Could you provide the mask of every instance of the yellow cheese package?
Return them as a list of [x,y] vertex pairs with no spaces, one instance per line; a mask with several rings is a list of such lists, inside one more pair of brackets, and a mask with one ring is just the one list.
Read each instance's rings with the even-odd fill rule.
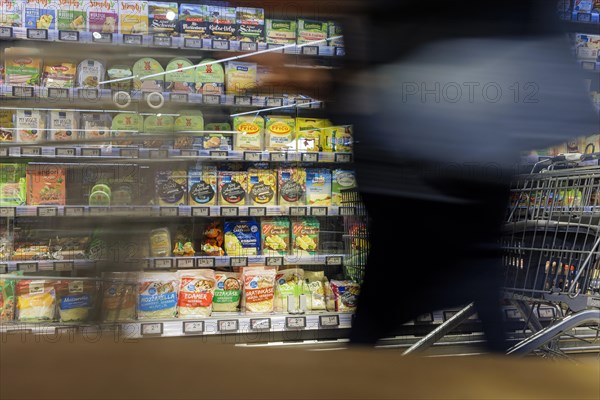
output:
[[304,278],[305,282],[304,289],[304,293],[307,299],[307,311],[322,311],[326,310],[325,285],[325,276],[323,271],[304,271]]
[[276,205],[277,196],[276,198],[277,191],[277,176],[276,171],[271,169],[249,168],[248,171],[248,196],[251,205]]
[[17,295],[17,305],[16,316],[18,321],[25,322],[33,322],[52,321],[55,319],[56,299],[56,291],[54,282],[42,280],[22,280],[17,283],[16,291]]
[[290,246],[289,247],[290,237],[290,222],[288,218],[263,218],[261,221],[261,232],[262,254],[268,256],[280,256],[289,254]]
[[226,88],[226,94],[238,94],[243,95],[256,88],[257,82],[257,65],[254,63],[239,62],[231,61],[226,64],[225,70]]
[[123,322],[135,320],[136,314],[137,276],[133,273],[106,273],[102,285],[102,322]]
[[142,320],[147,319],[159,319],[172,318],[176,317],[177,311],[179,282],[177,278],[177,274],[168,272],[160,273],[152,273],[146,272],[140,274],[138,285],[138,319]]
[[119,0],[119,13],[118,17],[120,26],[119,32],[123,34],[133,34],[144,35],[148,34],[149,24],[149,20],[148,1],[139,1]]
[[150,240],[150,257],[169,257],[171,254],[171,239],[169,230],[166,228],[161,228],[150,231]]
[[296,313],[300,311],[300,297],[303,293],[304,270],[297,268],[282,270],[276,273],[275,283],[274,306],[274,312],[284,312]]
[[218,188],[220,203],[222,205],[246,205],[246,200],[248,187],[247,180],[247,171],[219,171],[218,176]]
[[192,271],[182,271],[178,272],[179,282],[178,309],[178,314],[179,318],[194,318],[207,317],[211,315],[215,285],[215,274],[213,270],[207,269]]
[[276,270],[257,267],[255,268],[248,268],[244,269],[243,276],[244,289],[243,308],[246,313],[272,313],[274,309],[274,290]]
[[332,199],[332,175],[330,169],[318,168],[310,168],[306,170],[307,177],[306,188],[306,197],[307,205],[312,206],[330,206]]
[[336,137],[339,127],[328,127],[320,129],[320,152],[336,152],[335,147]]
[[321,128],[331,127],[331,122],[326,119],[296,118],[296,148],[298,152],[316,152],[320,151]]
[[71,88],[75,86],[76,73],[77,69],[76,64],[69,62],[62,62],[52,63],[46,62],[44,67],[43,86],[50,88]]
[[335,147],[334,152],[347,152],[351,153],[353,150],[354,139],[353,136],[353,128],[350,124],[345,126],[339,126],[336,131],[335,138]]
[[94,315],[95,308],[96,304],[97,290],[96,282],[90,281],[62,281],[57,283],[56,288],[58,300],[58,309],[61,322],[85,322],[91,319]]
[[233,127],[236,132],[235,136],[234,147],[235,150],[243,150],[262,151],[264,147],[264,132],[265,124],[264,119],[260,116],[238,116],[233,118]]
[[265,146],[267,151],[296,151],[295,132],[295,121],[293,117],[279,116],[268,116],[265,120]]
[[235,312],[239,310],[242,293],[242,284],[240,280],[240,274],[233,272],[215,272],[215,277],[216,283],[213,300],[213,312]]

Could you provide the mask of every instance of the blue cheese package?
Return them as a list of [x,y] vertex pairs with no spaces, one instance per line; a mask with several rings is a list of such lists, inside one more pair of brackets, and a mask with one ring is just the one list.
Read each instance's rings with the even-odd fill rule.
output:
[[29,29],[38,29],[55,30],[56,26],[56,9],[53,4],[52,0],[41,2],[38,0],[25,0],[24,18],[25,22],[25,27]]
[[224,225],[224,235],[225,251],[228,256],[252,256],[259,255],[261,242],[260,227],[258,223],[255,219],[245,219],[243,220],[236,220],[226,221]]

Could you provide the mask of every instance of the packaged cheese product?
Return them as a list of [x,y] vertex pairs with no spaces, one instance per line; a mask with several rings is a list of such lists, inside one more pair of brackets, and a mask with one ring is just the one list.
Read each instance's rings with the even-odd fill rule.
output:
[[179,279],[179,287],[178,314],[179,318],[198,318],[211,316],[212,306],[215,287],[215,274],[213,270],[207,269],[194,271],[180,271],[178,275]]
[[131,273],[107,273],[102,284],[102,322],[125,322],[135,320],[136,315],[137,277]]
[[3,26],[16,28],[23,27],[23,7],[24,3],[22,1],[12,0],[0,0],[0,26]]
[[358,299],[360,289],[360,285],[351,281],[345,281],[331,280],[331,287],[334,295],[336,311],[339,312],[351,312],[355,311]]
[[50,111],[49,123],[50,129],[48,136],[48,141],[74,141],[78,139],[78,124],[75,112],[71,111]]
[[125,34],[133,34],[144,35],[148,34],[148,1],[133,1],[119,0],[119,17],[120,33]]
[[13,280],[3,279],[0,278],[0,321],[10,321],[14,320],[15,314],[15,306],[16,302],[15,297],[15,286],[16,281]]
[[168,170],[159,170],[156,172],[155,187],[156,199],[158,204],[164,206],[172,206],[187,205],[187,171],[183,169],[170,169]]
[[275,170],[258,168],[250,168],[248,171],[248,196],[251,205],[276,205],[277,196],[276,198],[277,191],[277,175]]
[[[304,270],[297,268],[290,268],[292,269],[281,270],[276,273],[275,281],[274,304],[274,312],[295,313],[299,312],[299,298],[303,291]],[[291,296],[295,304],[289,304],[290,296]]]
[[299,44],[303,44],[318,41],[324,41],[322,42],[315,45],[319,45],[324,46],[328,44],[324,40],[328,38],[329,24],[326,22],[311,20],[299,19],[297,27],[298,27],[297,42]]
[[84,88],[99,88],[99,82],[104,81],[105,68],[102,62],[96,60],[88,59],[80,63],[77,70],[78,74],[77,82],[79,87]]
[[247,179],[247,172],[243,171],[219,171],[218,178],[218,186],[220,202],[221,205],[246,205],[246,197],[248,188]]
[[202,244],[202,254],[208,256],[222,256],[225,254],[223,249],[224,243],[223,225],[220,219],[213,220],[205,227],[203,235]]
[[265,123],[265,135],[266,149],[269,151],[296,151],[295,134],[295,121],[293,117],[279,116],[267,116]]
[[[118,113],[113,118],[111,128],[113,136],[117,138],[128,138],[140,134],[143,130],[143,118],[141,115],[134,113]],[[114,144],[127,145],[132,144],[132,141],[120,140]]]
[[87,27],[87,9],[84,5],[84,2],[80,0],[58,0],[57,15],[57,29],[65,31],[85,31]]
[[[202,143],[201,147],[206,150],[233,150],[233,135],[231,125],[228,123],[210,123],[205,125],[206,131],[211,132],[202,137]],[[216,133],[218,132],[225,132],[223,133]]]
[[[164,115],[149,115],[144,118],[144,134],[153,134],[162,136],[171,135],[174,130],[174,119],[172,116]],[[165,143],[165,141],[161,139],[148,139],[143,141],[143,146],[149,148],[161,148]]]
[[208,6],[200,4],[180,4],[179,9],[179,16],[180,32],[183,36],[188,37],[204,38],[208,36],[207,29],[208,31]]
[[81,121],[79,126],[83,129],[85,138],[91,146],[105,146],[106,142],[100,141],[111,138],[111,127],[112,123],[110,115],[106,113],[88,112],[84,112],[80,114]]
[[216,5],[208,5],[208,12],[209,18],[208,32],[210,36],[216,39],[227,40],[232,40],[236,34],[236,9],[232,7],[228,7]]
[[175,273],[149,273],[145,272],[140,274],[140,278],[138,286],[138,320],[173,318],[176,317],[177,311],[179,282]]
[[289,20],[267,19],[265,24],[266,26],[266,42],[269,44],[280,44],[284,45],[296,43],[297,33],[297,24],[295,20]]
[[217,201],[217,184],[218,174],[216,166],[200,164],[189,168],[188,172],[188,181],[189,205],[194,206],[207,206],[216,205]]
[[339,127],[328,127],[320,130],[320,152],[335,152],[336,137],[339,129]]
[[224,225],[224,233],[225,251],[228,256],[254,256],[260,254],[260,244],[261,242],[259,225],[255,219],[245,219],[243,220],[236,220],[226,221]]
[[349,125],[347,126],[338,126],[335,135],[335,147],[334,152],[347,152],[351,153],[353,150],[353,127]]
[[310,311],[319,311],[326,310],[325,287],[325,276],[323,271],[304,271],[305,287],[307,298],[307,309]]
[[320,152],[320,145],[321,129],[327,127],[331,127],[331,121],[324,119],[296,118],[296,150],[299,152]]
[[225,65],[226,91],[227,94],[244,94],[256,88],[257,82],[257,65],[253,63],[230,61]]
[[50,88],[71,88],[75,86],[76,72],[77,68],[74,63],[69,62],[49,63],[47,61],[44,67],[43,86]]
[[329,22],[328,27],[328,38],[332,38],[328,42],[329,46],[334,47],[344,47],[344,43],[341,24],[338,22]]
[[24,11],[25,27],[29,29],[37,29],[56,30],[56,12],[58,3],[57,0],[24,0]]
[[202,140],[204,128],[204,120],[202,112],[194,110],[195,111],[182,111],[180,116],[175,119],[174,126],[174,131],[176,134],[175,139],[174,148],[179,149],[191,148],[196,144],[202,143]]
[[183,70],[181,69],[191,67],[194,65],[189,59],[183,58],[175,58],[169,62],[166,69],[169,73],[165,77],[165,90],[178,93],[195,93],[195,82],[196,72],[194,68]]
[[289,254],[290,250],[289,241],[290,243],[290,221],[286,218],[263,218],[261,221],[262,249],[262,254],[268,256],[281,256]]
[[4,51],[6,83],[10,85],[27,85],[33,86],[41,84],[42,61],[39,50],[29,48],[8,48]]
[[294,255],[301,256],[315,255],[318,253],[320,232],[320,224],[318,220],[314,218],[301,218],[292,222],[292,251]]
[[247,313],[272,313],[274,308],[274,288],[276,271],[274,269],[254,268],[246,268],[243,275],[244,291],[244,311]]
[[330,169],[316,168],[311,168],[306,170],[307,177],[306,188],[306,193],[307,205],[312,206],[330,206],[332,198],[332,177]]
[[57,283],[56,288],[58,303],[59,318],[61,322],[86,322],[92,318],[95,310],[97,291],[96,282],[90,281],[62,281]]
[[166,36],[176,36],[178,32],[178,26],[179,24],[178,19],[179,11],[177,2],[149,1],[148,6],[149,32],[150,34]]
[[151,231],[149,236],[150,246],[150,257],[167,257],[171,255],[171,239],[169,230],[166,228],[160,228]]
[[[203,94],[223,94],[225,87],[225,74],[222,65],[218,63],[198,66],[196,69],[196,92]],[[201,63],[208,63],[216,61],[211,59],[206,59]]]
[[[109,79],[110,80],[116,80],[130,77],[133,75],[132,68],[126,65],[114,65],[106,71]],[[120,80],[115,82],[111,82],[110,85],[111,90],[116,91],[127,91],[131,90],[132,84],[132,79],[126,80]]]
[[46,113],[38,110],[23,110],[19,109],[16,114],[17,142],[24,143],[36,143],[44,141],[46,138],[45,131],[46,133]]
[[237,35],[236,39],[240,41],[257,42],[265,42],[265,26],[264,9],[260,8],[237,7],[236,10]]
[[278,191],[279,205],[301,206],[306,204],[306,171],[304,168],[296,167],[280,167],[278,170]]
[[0,110],[0,143],[5,142],[13,142],[16,136],[15,131],[15,118],[16,110]]
[[27,167],[26,177],[27,185],[27,205],[65,205],[66,197],[66,169],[52,165],[31,165]]
[[88,32],[94,32],[109,33],[114,34],[119,33],[119,5],[116,1],[106,0],[84,0],[84,6],[88,13]]
[[0,206],[21,206],[26,204],[26,181],[25,164],[10,164],[0,163]]
[[235,312],[239,310],[242,290],[242,284],[240,280],[240,276],[238,273],[228,272],[215,272],[216,285],[215,287],[213,301],[213,312]]
[[323,281],[324,287],[325,296],[326,310],[329,311],[336,311],[336,307],[335,296],[333,292],[331,284],[327,278],[326,276]]
[[152,58],[142,58],[135,63],[132,70],[134,76],[136,77],[133,81],[133,87],[135,90],[150,91],[162,92],[164,85],[164,75],[157,76],[149,79],[142,80],[140,78],[155,74],[164,72],[162,65],[156,60]]
[[344,193],[349,193],[355,191],[356,187],[357,187],[355,174],[354,171],[341,169],[337,169],[332,172],[332,205],[336,206],[340,206],[344,200]]
[[16,289],[17,298],[16,313],[17,320],[23,322],[33,322],[52,321],[55,319],[56,297],[56,291],[54,286],[54,282],[42,280],[24,280],[17,282]]
[[236,116],[233,120],[234,129],[237,133],[235,135],[235,150],[246,150],[263,151],[264,132],[264,119],[260,116]]

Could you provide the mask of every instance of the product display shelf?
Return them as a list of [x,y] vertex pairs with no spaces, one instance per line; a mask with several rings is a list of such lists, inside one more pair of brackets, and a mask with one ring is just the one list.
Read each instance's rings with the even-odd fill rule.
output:
[[291,55],[298,55],[332,57],[340,57],[345,55],[344,48],[328,46],[326,42],[309,45],[298,45],[276,50],[281,45],[269,45],[265,43],[260,43],[203,38],[204,39],[178,36],[171,37],[156,35],[139,35],[113,34],[70,31],[62,31],[39,29],[0,27],[0,39],[7,40],[28,40],[48,42],[77,43],[85,44],[122,46],[134,48],[152,48],[175,49],[197,51],[240,52],[244,53],[262,51],[269,49]]

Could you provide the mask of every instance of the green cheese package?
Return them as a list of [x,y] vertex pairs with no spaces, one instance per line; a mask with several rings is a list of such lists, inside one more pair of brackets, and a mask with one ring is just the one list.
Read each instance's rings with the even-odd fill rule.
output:
[[262,253],[267,256],[280,256],[289,254],[290,246],[289,247],[290,237],[290,222],[288,218],[262,218],[261,223]]
[[295,20],[289,20],[267,19],[265,23],[266,33],[266,42],[269,44],[280,44],[284,45],[296,43],[297,33],[297,24]]
[[133,73],[131,67],[126,65],[114,65],[107,70],[107,73],[109,80],[113,80],[115,81],[110,83],[110,88],[113,90],[127,91],[131,90],[132,84],[132,79],[124,79],[132,77]]
[[155,59],[146,57],[139,60],[134,64],[132,71],[135,78],[133,81],[133,89],[138,90],[156,92],[162,92],[164,85],[164,75],[160,75],[147,79],[139,79],[141,78],[164,72],[164,69],[160,63]]
[[338,169],[332,170],[332,205],[336,206],[340,206],[344,201],[346,197],[348,200],[352,200],[351,194],[355,191],[357,186],[356,179],[354,171],[350,170]]
[[210,123],[205,125],[205,130],[208,132],[202,138],[201,148],[207,150],[233,150],[233,137],[232,128],[230,124],[226,122],[221,123]]
[[[139,134],[143,131],[143,116],[135,113],[119,113],[113,117],[111,128],[113,136],[120,139],[126,139]],[[115,142],[115,144],[124,145],[129,145],[134,142],[130,140],[120,140]]]
[[[274,312],[286,312],[295,313],[299,311],[299,306],[300,302],[299,298],[302,293],[303,295],[304,279],[304,270],[297,268],[278,271],[275,278],[274,301]],[[292,304],[288,303],[291,301],[295,302]]]
[[[223,94],[225,89],[225,74],[222,65],[218,63],[213,63],[206,65],[201,65],[196,68],[195,88],[198,93],[205,94]],[[206,64],[216,61],[212,59],[206,59],[200,64]]]
[[168,63],[166,70],[168,72],[165,77],[165,87],[166,91],[170,91],[176,93],[195,93],[196,79],[196,70],[193,63],[189,59],[180,57],[172,60]]
[[301,218],[292,222],[292,250],[294,255],[301,256],[306,256],[318,254],[320,231],[320,222],[315,218]]
[[104,184],[97,184],[91,189],[91,193],[89,197],[89,206],[111,206],[111,197],[112,193],[110,187]]
[[313,42],[324,41],[322,42],[315,45],[324,45],[328,44],[325,41],[327,39],[329,30],[329,24],[326,22],[311,20],[299,19],[297,27],[298,31],[297,36],[297,44],[304,44]]
[[26,201],[26,173],[25,164],[10,164],[0,163],[0,206],[18,206],[25,205]]
[[201,146],[204,128],[204,119],[201,111],[182,111],[181,115],[176,118],[174,124],[175,139],[174,148],[179,149],[183,149],[192,148],[195,143]]
[[[144,134],[153,134],[159,136],[165,136],[172,135],[174,131],[174,119],[172,116],[164,115],[149,115],[144,118]],[[143,141],[143,146],[149,148],[157,148],[162,147],[165,143],[164,139],[157,139],[156,140],[148,139]]]
[[0,277],[0,321],[12,321],[15,316],[15,307],[16,301],[15,294],[16,280],[2,279]]
[[215,274],[216,283],[213,300],[213,312],[234,312],[239,311],[241,296],[241,289],[242,285],[239,273],[229,272],[223,272],[217,271]]

